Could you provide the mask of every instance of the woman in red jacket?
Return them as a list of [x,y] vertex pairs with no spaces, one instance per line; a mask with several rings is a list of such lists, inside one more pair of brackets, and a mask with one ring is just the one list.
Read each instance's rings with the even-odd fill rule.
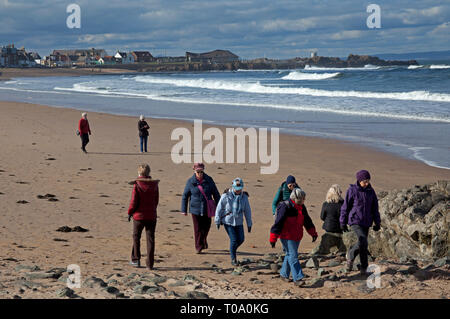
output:
[[278,204],[277,209],[277,214],[275,222],[270,231],[270,242],[273,249],[278,238],[282,241],[283,248],[286,253],[280,273],[281,278],[288,282],[291,271],[293,279],[295,285],[300,286],[304,285],[304,275],[298,259],[298,248],[303,235],[303,226],[312,237],[314,243],[318,236],[314,225],[308,214],[304,203],[306,195],[304,191],[299,188],[295,188],[292,192],[289,199]]
[[145,226],[147,245],[147,254],[146,265],[148,269],[152,270],[154,263],[155,239],[155,232],[157,217],[157,207],[159,200],[159,190],[158,186],[159,180],[153,180],[150,175],[150,168],[148,164],[143,164],[138,167],[139,178],[137,178],[133,188],[131,201],[128,211],[128,220],[130,221],[133,216],[133,244],[130,264],[136,267],[140,267],[140,260],[141,256],[140,249],[140,240],[142,231]]
[[89,135],[91,135],[91,132],[88,120],[87,119],[87,113],[82,113],[82,117],[79,121],[78,125],[78,129],[82,143],[82,144],[81,148],[84,153],[88,153],[87,152],[85,148],[86,146],[89,142]]

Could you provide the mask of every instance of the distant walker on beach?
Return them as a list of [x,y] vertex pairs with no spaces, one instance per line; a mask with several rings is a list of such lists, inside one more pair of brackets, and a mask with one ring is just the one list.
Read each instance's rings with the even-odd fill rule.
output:
[[87,117],[87,113],[82,113],[82,116],[78,124],[78,132],[80,136],[82,144],[81,148],[84,153],[87,153],[86,148],[86,146],[89,142],[89,135],[91,135],[91,132],[89,124]]
[[143,153],[144,151],[147,152],[147,146],[149,133],[148,132],[149,128],[150,128],[148,124],[145,120],[145,117],[142,115],[140,115],[140,118],[138,122],[138,126],[140,141],[140,152]]

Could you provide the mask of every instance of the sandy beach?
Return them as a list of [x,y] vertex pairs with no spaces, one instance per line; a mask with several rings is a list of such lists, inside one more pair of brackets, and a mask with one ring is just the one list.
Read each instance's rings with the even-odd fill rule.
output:
[[[92,133],[87,155],[80,152],[80,138],[74,134],[82,110],[65,109],[24,103],[0,102],[0,206],[1,222],[0,259],[0,298],[58,298],[55,291],[66,286],[63,281],[45,279],[32,289],[24,289],[20,281],[28,268],[20,269],[20,265],[37,266],[42,270],[65,268],[71,264],[80,265],[82,282],[93,276],[107,280],[116,279],[115,284],[125,295],[130,296],[134,290],[120,281],[134,273],[138,276],[165,277],[165,292],[145,296],[151,298],[175,298],[190,290],[202,291],[215,298],[450,298],[448,280],[431,279],[427,281],[425,287],[413,292],[408,288],[411,283],[405,282],[394,288],[379,289],[369,295],[360,292],[352,286],[301,289],[280,280],[269,270],[249,264],[250,269],[237,276],[232,274],[228,249],[229,242],[225,230],[212,227],[208,238],[209,249],[199,255],[194,252],[192,217],[179,214],[181,196],[186,181],[192,174],[192,164],[175,164],[171,159],[171,149],[175,142],[170,140],[172,130],[179,127],[192,128],[192,123],[172,120],[148,119],[150,127],[149,153],[140,155],[137,127],[137,117],[120,116],[90,112],[88,116]],[[307,194],[306,204],[320,237],[323,232],[319,214],[326,193],[331,184],[338,183],[345,190],[354,180],[355,171],[368,169],[372,176],[372,185],[376,191],[400,189],[450,178],[450,170],[434,168],[417,161],[409,160],[359,145],[329,139],[284,135],[280,135],[280,168],[276,175],[260,175],[260,164],[206,164],[206,171],[215,181],[220,192],[229,187],[234,176],[243,178],[253,212],[253,228],[251,234],[245,233],[246,240],[238,250],[238,259],[262,259],[268,254],[281,252],[280,242],[274,250],[268,243],[269,231],[273,221],[271,204],[277,188],[291,173]],[[132,186],[128,183],[137,177],[137,166],[142,163],[150,164],[152,178],[160,180],[160,200],[156,233],[156,259],[155,270],[151,272],[144,268],[134,269],[128,264],[130,256],[132,224],[126,220]],[[114,298],[111,294],[102,290],[82,287],[74,291],[83,298]],[[306,232],[298,250],[305,255],[315,246]],[[89,232],[56,232],[62,226],[81,226]],[[189,274],[198,280],[182,285],[175,285]],[[39,199],[38,195],[53,194],[57,200]],[[312,275],[315,270],[306,269],[305,273]],[[2,70],[2,76],[12,76]],[[145,253],[145,240],[142,247]]]

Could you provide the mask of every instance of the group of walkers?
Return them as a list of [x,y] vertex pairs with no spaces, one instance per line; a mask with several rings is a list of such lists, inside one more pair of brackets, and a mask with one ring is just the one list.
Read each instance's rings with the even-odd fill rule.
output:
[[[318,246],[312,250],[312,254],[328,254],[334,246],[340,253],[346,253],[347,267],[348,271],[352,271],[355,258],[360,255],[360,273],[365,276],[368,266],[368,234],[371,226],[374,232],[380,229],[380,219],[377,196],[370,183],[371,176],[368,171],[362,170],[356,173],[356,183],[349,186],[344,199],[340,186],[336,184],[332,185],[326,195],[326,199],[322,206],[320,217],[324,223],[322,227],[325,231]],[[237,259],[237,250],[245,241],[244,219],[245,217],[248,234],[252,229],[252,216],[248,193],[244,190],[244,181],[240,177],[233,179],[231,186],[220,195],[213,179],[206,173],[204,163],[195,163],[193,175],[187,180],[181,199],[181,213],[186,216],[191,213],[194,230],[194,244],[197,255],[208,248],[207,237],[213,220],[217,229],[223,226],[230,240],[229,250],[232,266],[240,265]],[[289,175],[279,187],[272,202],[272,213],[275,221],[270,230],[269,243],[273,249],[279,238],[285,255],[280,272],[281,279],[289,282],[291,275],[295,285],[302,286],[304,275],[298,259],[298,249],[303,236],[303,227],[312,238],[313,243],[317,240],[318,234],[305,205],[306,193],[297,183],[294,176]],[[128,211],[128,220],[133,219],[133,243],[130,264],[140,268],[140,240],[142,232],[145,228],[147,244],[146,268],[154,269],[155,235],[159,197],[158,181],[151,178],[149,165],[143,164],[138,167],[138,177],[135,182]],[[81,139],[83,152],[87,153],[86,149],[91,131],[86,113],[82,113],[82,117],[79,121],[77,134]],[[138,122],[141,153],[147,152],[148,132],[150,127],[142,114]],[[358,239],[357,243],[348,249],[344,245],[341,233],[349,231],[348,224]]]
[[[237,249],[245,241],[244,218],[245,218],[248,234],[252,229],[252,216],[248,193],[244,190],[244,181],[238,177],[232,180],[231,185],[220,195],[213,178],[205,173],[204,163],[194,163],[194,174],[187,180],[181,199],[181,213],[186,216],[190,212],[194,228],[194,244],[197,255],[208,248],[207,237],[213,220],[217,230],[223,225],[230,241],[229,248],[231,263],[234,267],[240,264],[237,258]],[[375,232],[380,229],[380,219],[377,196],[370,184],[370,175],[368,171],[363,170],[356,173],[356,183],[349,186],[344,199],[342,196],[342,191],[337,184],[331,186],[322,207],[321,216],[325,232],[319,245],[313,250],[312,254],[328,254],[334,245],[341,252],[346,252],[347,269],[352,272],[354,259],[359,255],[361,263],[360,274],[365,276],[368,266],[368,233],[371,226]],[[303,236],[303,227],[312,238],[313,243],[317,240],[318,234],[305,205],[306,193],[297,183],[294,176],[289,175],[278,189],[272,204],[272,210],[275,220],[270,230],[269,243],[273,249],[279,238],[285,255],[279,276],[285,281],[293,281],[296,286],[304,286],[304,275],[298,259],[298,249]],[[138,167],[138,176],[133,188],[131,202],[128,210],[129,222],[133,217],[133,244],[130,264],[140,267],[140,237],[145,227],[147,242],[147,254],[146,265],[148,269],[153,269],[154,261],[155,233],[157,215],[156,211],[159,199],[158,180],[153,180],[150,175],[150,168],[146,163]],[[347,250],[342,240],[342,232],[348,232],[348,224],[358,237],[358,242]]]
[[[81,118],[78,123],[77,135],[79,135],[81,139],[81,150],[85,153],[87,153],[86,147],[89,142],[89,136],[92,135],[87,117],[87,113],[83,112]],[[138,128],[140,143],[140,153],[147,153],[148,147],[147,149],[149,133],[148,131],[150,127],[146,121],[144,116],[141,114],[138,123]]]

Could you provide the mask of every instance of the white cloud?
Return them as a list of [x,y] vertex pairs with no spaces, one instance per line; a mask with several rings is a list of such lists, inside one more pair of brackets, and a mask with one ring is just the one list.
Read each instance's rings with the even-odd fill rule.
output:
[[339,32],[330,35],[330,39],[335,40],[342,40],[355,39],[359,38],[363,36],[363,31],[357,30],[347,30]]

